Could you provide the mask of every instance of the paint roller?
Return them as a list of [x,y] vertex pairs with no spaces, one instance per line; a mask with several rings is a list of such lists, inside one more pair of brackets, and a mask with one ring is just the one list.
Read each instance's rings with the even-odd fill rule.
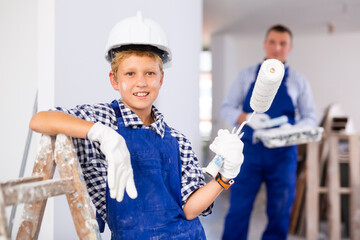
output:
[[[241,130],[246,123],[250,122],[255,113],[263,113],[267,111],[270,107],[273,101],[278,90],[284,75],[285,71],[284,66],[282,62],[276,59],[268,59],[263,62],[260,68],[255,84],[250,101],[250,106],[254,111],[246,121],[244,121],[236,131],[236,134],[240,135]],[[206,168],[202,170],[211,176],[215,177],[223,164],[223,157],[216,155]],[[277,119],[273,119],[273,123],[280,125],[288,120],[286,116],[282,116]],[[235,133],[235,127],[232,132]]]

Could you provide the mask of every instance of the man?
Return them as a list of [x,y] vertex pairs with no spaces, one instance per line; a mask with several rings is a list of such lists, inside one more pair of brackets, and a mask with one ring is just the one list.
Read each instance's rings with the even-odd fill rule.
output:
[[[248,226],[254,200],[263,181],[266,185],[267,195],[267,207],[268,223],[262,239],[286,239],[288,230],[291,207],[294,199],[296,182],[297,152],[297,146],[268,149],[260,142],[253,145],[252,136],[254,131],[265,127],[268,120],[286,115],[289,125],[297,124],[315,126],[317,122],[316,112],[309,83],[304,76],[287,65],[286,58],[292,49],[292,33],[287,27],[280,25],[275,25],[267,31],[264,42],[265,59],[277,59],[285,64],[285,75],[273,102],[269,110],[263,114],[255,114],[249,125],[244,127],[244,161],[240,173],[235,179],[236,183],[231,190],[229,211],[226,217],[223,239],[246,239],[248,231]],[[253,112],[250,106],[250,99],[261,63],[242,70],[233,83],[221,107],[221,115],[228,123],[235,126],[240,124],[247,119],[249,113]]]

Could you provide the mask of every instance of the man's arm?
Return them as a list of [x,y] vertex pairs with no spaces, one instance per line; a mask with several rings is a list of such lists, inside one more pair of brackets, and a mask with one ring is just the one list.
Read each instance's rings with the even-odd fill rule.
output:
[[301,91],[299,94],[298,102],[298,106],[300,117],[299,121],[295,124],[303,125],[316,126],[317,124],[317,114],[311,88],[310,85],[307,80],[303,75],[303,83],[301,87]]
[[255,69],[249,68],[240,72],[236,78],[231,85],[225,98],[221,106],[220,113],[222,118],[229,124],[233,126],[240,124],[246,120],[247,113],[243,112],[242,109],[243,104],[251,84],[254,78],[254,73]]
[[243,122],[246,121],[248,114],[249,113],[243,112],[239,115],[239,116],[237,120],[236,124],[239,125]]
[[41,133],[53,136],[57,135],[58,133],[62,133],[68,136],[79,138],[86,138],[87,134],[90,129],[94,124],[94,123],[75,117],[66,113],[55,111],[46,111],[37,113],[33,116],[30,122],[30,128],[35,131]]
[[241,90],[242,85],[241,76],[239,75],[234,81],[231,85],[231,86],[221,106],[220,112],[221,116],[226,122],[232,126],[234,126],[239,123],[239,118],[242,113],[242,109],[240,109],[243,103],[243,99],[245,98],[241,93],[242,88]]

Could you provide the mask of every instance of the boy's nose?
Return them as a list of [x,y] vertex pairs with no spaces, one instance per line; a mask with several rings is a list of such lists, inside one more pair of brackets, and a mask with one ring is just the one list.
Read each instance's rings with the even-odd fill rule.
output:
[[146,76],[139,76],[137,83],[138,86],[141,87],[145,87],[147,84],[145,77]]

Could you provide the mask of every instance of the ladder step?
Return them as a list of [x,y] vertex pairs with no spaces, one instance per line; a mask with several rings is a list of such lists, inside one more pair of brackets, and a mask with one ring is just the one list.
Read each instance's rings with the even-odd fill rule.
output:
[[41,175],[37,176],[25,177],[22,178],[11,180],[4,182],[0,183],[1,187],[4,188],[15,186],[15,185],[27,183],[39,181],[43,180],[43,176]]
[[[339,189],[339,193],[342,194],[349,194],[351,193],[351,189],[348,187],[342,187]],[[328,192],[328,188],[326,187],[319,187],[318,192],[320,193],[327,194]]]
[[339,155],[338,157],[339,163],[349,163],[350,159],[350,156],[348,155]]
[[50,197],[65,194],[73,193],[75,188],[74,189],[73,178],[64,178],[66,179],[51,180],[53,179],[43,181],[18,184],[14,186],[8,187],[3,188],[3,190],[5,201],[5,205],[13,205],[21,203],[30,203],[46,199]]

